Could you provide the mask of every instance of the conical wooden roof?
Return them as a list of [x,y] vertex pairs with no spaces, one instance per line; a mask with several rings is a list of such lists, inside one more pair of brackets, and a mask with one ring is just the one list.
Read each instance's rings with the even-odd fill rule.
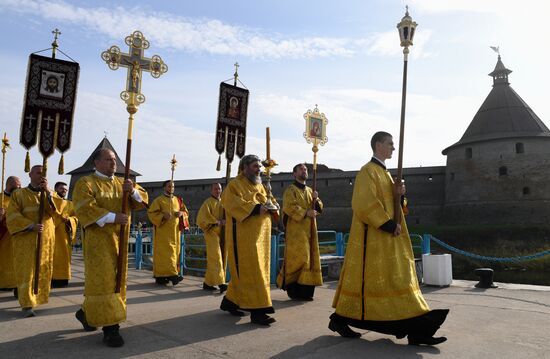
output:
[[[104,137],[85,162],[82,166],[67,173],[71,175],[87,173],[92,173],[95,171],[95,167],[93,159],[93,153],[97,150],[101,148],[105,148],[109,149],[114,152],[116,159],[117,164],[117,168],[116,175],[124,175],[125,171],[125,167],[123,163],[107,137]],[[130,169],[130,176],[141,176],[140,174]]]
[[506,68],[502,62],[499,54],[497,63],[494,70],[488,75],[493,77],[493,88],[485,100],[476,114],[460,140],[451,146],[442,151],[444,155],[452,148],[462,145],[476,142],[507,138],[524,137],[550,137],[550,131],[542,121],[514,90],[513,90],[508,81],[508,76],[512,71]]

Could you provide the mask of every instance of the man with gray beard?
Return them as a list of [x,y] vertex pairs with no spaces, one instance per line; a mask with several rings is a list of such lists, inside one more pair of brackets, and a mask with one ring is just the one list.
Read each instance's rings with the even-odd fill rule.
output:
[[[271,213],[265,205],[268,198],[260,177],[261,159],[254,155],[246,155],[241,160],[239,167],[239,175],[234,179],[230,181],[222,195],[221,203],[226,212],[225,241],[228,252],[228,263],[230,268],[231,278],[227,292],[219,308],[236,316],[244,316],[246,311],[251,312],[251,322],[260,325],[268,326],[276,320],[266,314],[274,313],[270,295],[270,257]],[[275,200],[272,196],[271,201],[276,204]]]

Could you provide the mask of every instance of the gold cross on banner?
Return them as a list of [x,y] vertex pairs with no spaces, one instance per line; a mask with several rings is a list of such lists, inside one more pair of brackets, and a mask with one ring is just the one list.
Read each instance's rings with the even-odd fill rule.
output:
[[140,31],[134,31],[133,34],[126,37],[125,42],[129,47],[129,53],[123,53],[118,46],[112,46],[107,50],[102,53],[102,59],[106,62],[110,69],[115,70],[122,66],[128,69],[126,84],[126,89],[121,94],[121,98],[129,105],[137,106],[145,101],[145,97],[141,92],[142,71],[150,72],[153,78],[157,78],[168,71],[168,67],[163,61],[160,56],[155,55],[150,58],[144,57],[144,50],[149,48],[150,44],[149,42]]

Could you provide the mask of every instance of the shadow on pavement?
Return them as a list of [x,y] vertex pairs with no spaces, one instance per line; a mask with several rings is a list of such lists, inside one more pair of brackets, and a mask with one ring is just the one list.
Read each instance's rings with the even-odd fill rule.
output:
[[371,341],[364,338],[365,334],[363,334],[363,338],[357,339],[349,339],[336,336],[331,336],[327,335],[316,338],[302,345],[293,347],[270,358],[271,359],[288,359],[309,357],[312,358],[366,358],[370,357],[375,358],[408,358],[406,359],[422,358],[422,353],[439,354],[440,350],[434,347],[408,346],[406,340],[402,343],[395,343],[389,339],[379,339]]
[[[244,332],[258,329],[258,327],[249,323],[246,317],[243,324],[237,324],[241,319],[230,315],[219,310],[205,312],[127,327],[123,323],[120,331],[126,343],[123,348],[108,348],[102,342],[102,332],[99,328],[96,332],[86,333],[80,328],[78,322],[74,321],[75,329],[55,331],[40,334],[9,342],[4,342],[0,347],[0,358],[7,358],[21,357],[30,358],[64,358],[71,353],[87,359],[112,357],[121,358],[147,354],[233,335]],[[208,352],[207,348],[203,349],[196,346],[195,350]]]

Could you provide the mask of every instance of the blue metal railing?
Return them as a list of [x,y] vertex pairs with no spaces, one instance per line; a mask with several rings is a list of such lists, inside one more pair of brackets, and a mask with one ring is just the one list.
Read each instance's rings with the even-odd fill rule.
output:
[[[181,267],[181,273],[184,273],[185,270],[189,270],[204,273],[206,272],[205,265],[204,268],[188,266],[186,261],[191,261],[206,262],[206,256],[201,257],[187,256],[185,252],[187,248],[191,249],[192,248],[202,248],[206,249],[206,245],[204,242],[204,238],[202,234],[182,234],[181,243],[181,255],[180,259]],[[197,243],[189,244],[191,243],[186,243],[186,239],[190,239],[193,238],[203,238],[202,244],[195,244]],[[206,251],[203,252],[206,253]]]
[[[272,284],[276,282],[277,275],[282,267],[282,263],[284,260],[284,249],[285,245],[284,240],[284,231],[271,237],[271,247],[270,280]],[[319,248],[321,252],[323,247],[333,246],[335,247],[335,251],[331,253],[324,253],[320,256],[336,255],[339,256],[343,256],[345,252],[345,248],[344,235],[340,232],[332,231],[318,231],[318,237],[324,237],[328,234],[332,235],[334,239],[328,240],[319,240]]]
[[[186,250],[193,248],[207,249],[203,239],[199,244],[196,240],[203,238],[203,233],[181,234],[180,263],[180,273],[185,273],[185,271],[190,271],[202,273],[206,273],[206,251],[204,256],[196,256],[186,255]],[[132,231],[129,235],[135,239],[135,243],[129,243],[129,254],[135,253],[135,269],[142,269],[144,266],[143,255],[153,256],[153,243],[154,239],[151,230],[145,231]],[[334,246],[335,250],[329,253],[325,252],[321,256],[333,255],[344,256],[349,238],[349,233],[344,234],[340,232],[332,231],[318,231],[318,235],[322,240],[319,241],[320,252],[325,247]],[[270,279],[272,283],[276,282],[277,275],[281,267],[284,260],[284,232],[271,236],[271,258]],[[419,251],[424,254],[430,252],[430,241],[433,237],[430,234],[421,236],[416,234],[410,234],[415,253]],[[188,264],[192,261],[205,263],[205,266],[192,266]],[[325,239],[328,234],[331,238],[329,240]],[[195,243],[189,243],[193,238]],[[229,279],[229,270],[227,274]]]
[[135,254],[135,268],[140,270],[144,266],[143,255],[153,256],[153,236],[151,230],[138,230],[136,231],[130,231],[130,238],[135,238],[134,242],[130,241],[129,245],[128,254]]

